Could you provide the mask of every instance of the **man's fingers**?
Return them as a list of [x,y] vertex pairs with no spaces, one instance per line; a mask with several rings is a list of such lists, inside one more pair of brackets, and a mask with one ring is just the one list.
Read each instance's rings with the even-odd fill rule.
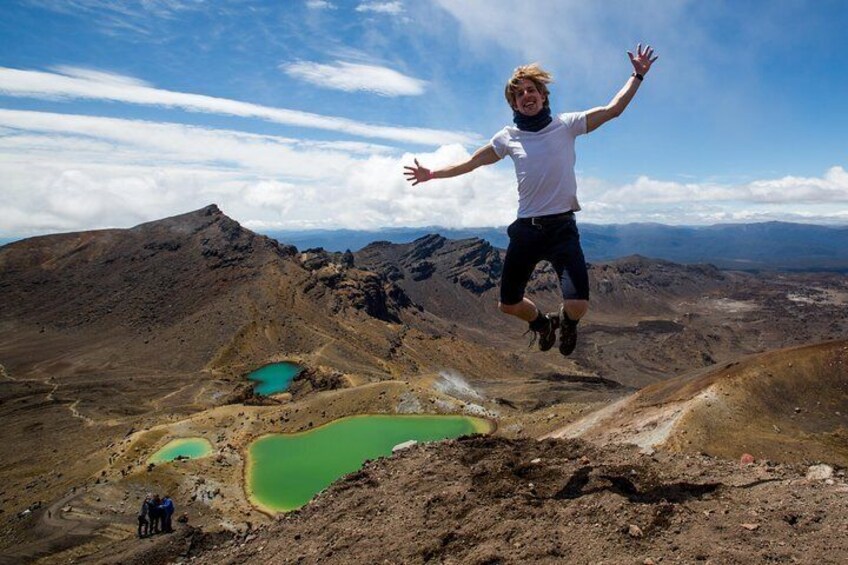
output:
[[632,52],[628,51],[627,52],[627,53],[631,61],[635,60],[634,54]]
[[637,54],[641,57],[643,53],[642,50],[642,45],[643,44],[639,43],[637,45]]
[[420,165],[418,161],[417,162],[417,157],[416,159],[415,157],[414,162],[417,168],[420,168]]
[[650,60],[651,63],[655,62],[658,58],[658,55],[655,56],[651,59]]

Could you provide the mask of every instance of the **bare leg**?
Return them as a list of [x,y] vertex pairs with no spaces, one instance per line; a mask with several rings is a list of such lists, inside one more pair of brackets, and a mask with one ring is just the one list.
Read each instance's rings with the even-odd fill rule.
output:
[[506,305],[499,302],[499,308],[501,312],[517,317],[528,322],[534,321],[540,312],[534,303],[525,297],[521,302],[511,305]]
[[563,301],[563,309],[568,318],[574,321],[580,320],[585,315],[588,310],[589,304],[588,300],[567,299]]

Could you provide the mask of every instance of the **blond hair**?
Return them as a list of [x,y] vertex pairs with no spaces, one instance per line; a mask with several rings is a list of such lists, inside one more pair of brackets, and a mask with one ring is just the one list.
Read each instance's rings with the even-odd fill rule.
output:
[[551,73],[541,68],[538,63],[531,63],[531,64],[520,66],[515,69],[511,77],[505,87],[505,98],[511,108],[515,108],[515,91],[518,87],[519,82],[525,78],[533,82],[538,90],[545,97],[544,107],[549,107],[549,103],[548,99],[549,91],[546,85],[554,81]]

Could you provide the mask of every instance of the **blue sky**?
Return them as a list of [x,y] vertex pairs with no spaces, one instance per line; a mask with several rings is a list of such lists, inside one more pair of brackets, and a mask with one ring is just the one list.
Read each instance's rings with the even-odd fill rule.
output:
[[554,111],[579,111],[606,104],[632,72],[625,51],[640,42],[652,44],[660,56],[626,114],[578,141],[578,182],[582,221],[599,223],[654,222],[689,225],[774,220],[848,224],[848,33],[848,3],[840,0],[736,2],[672,0],[618,1],[353,1],[151,0],[132,2],[92,0],[4,1],[0,25],[0,237],[131,225],[217,203],[231,217],[256,230],[440,225],[458,227],[505,225],[514,217],[518,202],[510,160],[456,179],[408,187],[401,168],[415,157],[432,168],[464,159],[512,119],[502,89],[513,68],[535,60],[555,74],[551,100]]

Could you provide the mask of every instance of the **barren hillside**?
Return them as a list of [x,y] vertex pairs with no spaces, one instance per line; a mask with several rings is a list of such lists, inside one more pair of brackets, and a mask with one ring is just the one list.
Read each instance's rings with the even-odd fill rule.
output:
[[[845,343],[773,351],[848,336],[848,281],[833,274],[751,275],[632,257],[590,267],[594,308],[580,327],[580,343],[572,358],[528,348],[523,324],[497,313],[497,286],[504,252],[479,239],[452,241],[433,234],[408,244],[374,243],[356,254],[297,249],[246,230],[214,206],[125,230],[107,230],[33,238],[0,247],[0,441],[5,447],[0,465],[0,562],[93,560],[143,562],[180,558],[188,538],[205,561],[247,561],[261,545],[277,560],[372,560],[379,554],[398,561],[512,562],[563,559],[577,554],[573,539],[594,538],[586,556],[668,556],[675,545],[691,560],[705,555],[733,563],[755,541],[757,559],[789,559],[824,546],[840,547],[834,536],[845,526],[804,509],[809,500],[844,517],[841,465],[845,464]],[[288,519],[276,520],[251,506],[243,486],[247,445],[262,434],[300,432],[352,414],[451,413],[484,415],[497,423],[496,437],[419,447],[390,460],[373,463]],[[192,526],[177,537],[133,542],[134,512],[144,492],[169,490],[190,513]],[[252,396],[245,374],[266,363],[286,360],[306,368],[287,393],[271,399]],[[149,468],[146,459],[169,439],[198,435],[213,443],[215,457]],[[561,429],[579,430],[600,443],[651,441],[652,457],[627,448],[558,441],[537,443],[532,439]],[[539,267],[527,292],[547,310],[557,306],[557,287],[549,266]],[[831,484],[797,482],[816,459],[837,465]],[[775,524],[739,532],[733,524],[758,503]],[[737,459],[744,448],[762,462],[738,475],[735,464],[692,455],[702,453]],[[715,517],[688,539],[685,517],[705,512]],[[644,536],[619,535],[627,520],[641,526]],[[798,533],[788,546],[773,545],[786,532]],[[361,524],[392,543],[377,545]],[[771,505],[757,502],[762,495],[782,502]],[[776,520],[785,509],[787,528]]]

